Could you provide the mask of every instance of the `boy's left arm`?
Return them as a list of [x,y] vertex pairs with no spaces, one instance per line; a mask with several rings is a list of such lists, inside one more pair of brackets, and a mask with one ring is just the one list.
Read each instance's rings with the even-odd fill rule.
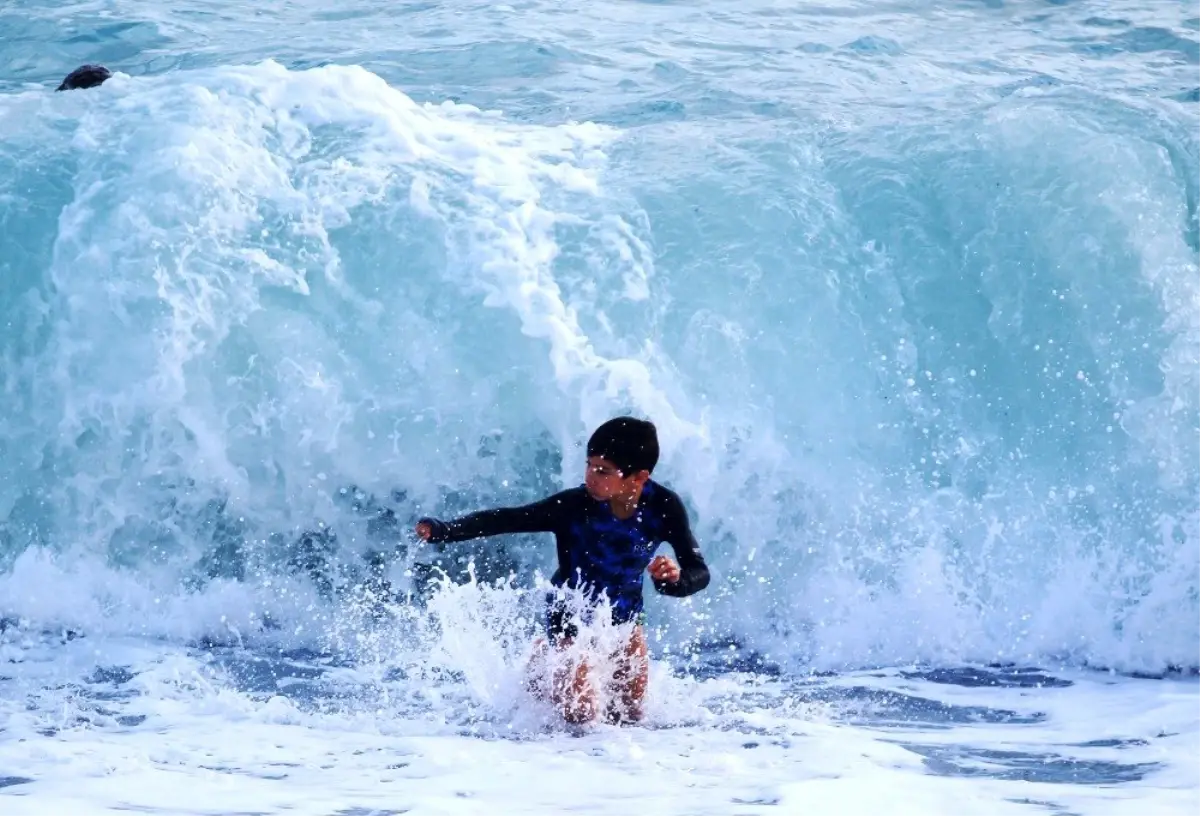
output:
[[701,591],[709,585],[711,575],[692,532],[686,509],[680,500],[676,499],[670,503],[668,510],[667,539],[674,551],[678,561],[679,573],[677,580],[668,581],[653,577],[654,587],[659,593],[674,597],[685,597]]

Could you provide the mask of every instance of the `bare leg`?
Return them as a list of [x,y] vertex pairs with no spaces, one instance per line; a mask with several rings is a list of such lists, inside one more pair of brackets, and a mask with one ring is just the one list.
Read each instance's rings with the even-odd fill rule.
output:
[[590,669],[586,660],[580,660],[576,665],[569,665],[557,671],[554,682],[556,702],[560,707],[565,720],[572,723],[579,724],[590,722],[595,718],[597,706],[595,689],[591,682]]
[[[526,689],[539,699],[548,699],[561,709],[563,718],[569,722],[579,724],[588,722],[595,718],[597,707],[595,689],[591,681],[591,671],[586,660],[567,661],[561,666],[556,666],[548,689],[545,681],[550,649],[545,639],[540,638],[535,641],[534,650],[527,668]],[[560,655],[572,644],[570,639],[560,638],[555,645]]]
[[643,716],[643,702],[648,682],[648,651],[642,626],[638,625],[634,629],[621,654],[618,658],[618,665],[614,675],[614,681],[616,696],[606,713],[606,719],[610,722],[639,722]]

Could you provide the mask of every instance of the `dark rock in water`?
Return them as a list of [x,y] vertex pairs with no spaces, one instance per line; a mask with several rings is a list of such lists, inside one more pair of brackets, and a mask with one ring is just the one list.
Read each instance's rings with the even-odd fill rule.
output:
[[112,76],[111,71],[104,66],[88,64],[76,69],[66,76],[56,91],[92,88],[100,85]]

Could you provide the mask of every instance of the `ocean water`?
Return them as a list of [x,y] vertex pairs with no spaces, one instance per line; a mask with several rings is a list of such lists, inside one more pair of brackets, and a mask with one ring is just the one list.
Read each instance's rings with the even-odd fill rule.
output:
[[[1200,11],[1191,1],[719,2],[198,2],[10,0],[0,10],[0,813],[303,814],[698,814],[855,813],[1083,815],[1196,813],[1200,799]],[[569,728],[523,691],[522,676],[553,543],[535,535],[433,547],[410,536],[414,519],[531,500],[582,480],[582,445],[595,423],[623,411],[655,419],[664,449],[657,477],[685,497],[714,582],[686,601],[648,594],[652,676],[643,726]],[[100,88],[54,93],[63,76],[82,63],[104,63],[115,75]]]

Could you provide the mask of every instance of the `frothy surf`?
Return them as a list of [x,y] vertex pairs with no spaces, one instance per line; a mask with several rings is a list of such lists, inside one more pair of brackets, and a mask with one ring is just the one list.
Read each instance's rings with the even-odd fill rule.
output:
[[[540,74],[562,106],[572,97],[554,83],[621,75],[576,110],[552,117],[533,91],[450,93],[440,84],[466,64],[445,49],[427,52],[428,85],[357,58],[337,64],[231,59],[168,71],[115,69],[103,86],[64,93],[6,85],[0,100],[0,363],[0,593],[6,705],[0,791],[17,811],[196,810],[161,780],[176,772],[214,792],[204,812],[468,812],[482,803],[537,812],[634,786],[638,811],[695,813],[721,791],[720,813],[783,806],[861,809],[905,796],[914,812],[1116,813],[1154,801],[1161,812],[1195,806],[1195,680],[1200,643],[1198,155],[1194,104],[1145,91],[1147,73],[1168,84],[1195,49],[1195,25],[1131,10],[1123,22],[1067,9],[1003,32],[989,10],[967,12],[989,62],[925,39],[954,14],[893,19],[896,40],[866,34],[883,23],[849,6],[746,48],[767,8],[743,10],[722,50],[695,40],[678,10],[647,8],[679,53],[652,61],[603,42],[626,22],[533,58],[521,48],[492,54],[515,73]],[[704,594],[649,602],[653,665],[647,729],[601,729],[570,739],[522,687],[541,577],[552,569],[552,546],[536,536],[448,546],[420,545],[410,534],[415,519],[531,500],[582,479],[582,440],[599,421],[628,410],[656,421],[665,451],[657,477],[684,495],[715,580]],[[1119,88],[1101,91],[1079,61],[1109,59],[1101,45],[1128,56]],[[1024,48],[1041,48],[1041,73],[1017,70]],[[747,81],[735,94],[717,63]]]

